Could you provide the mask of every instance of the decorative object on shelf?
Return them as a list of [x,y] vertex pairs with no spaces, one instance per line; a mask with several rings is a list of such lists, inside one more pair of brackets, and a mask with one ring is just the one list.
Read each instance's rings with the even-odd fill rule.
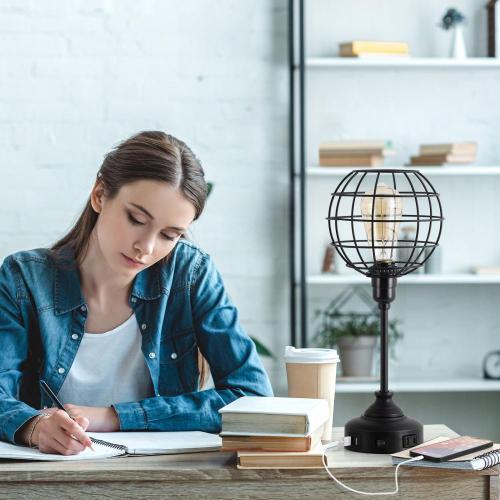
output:
[[457,59],[462,59],[467,57],[465,44],[462,27],[466,20],[464,15],[454,8],[450,8],[446,12],[441,20],[440,27],[446,30],[452,29],[452,42],[450,52],[450,57]]
[[[372,285],[372,296],[378,305],[380,316],[381,345],[380,376],[380,390],[375,393],[376,400],[361,417],[348,421],[345,426],[345,435],[351,437],[351,445],[346,448],[353,451],[373,453],[391,453],[402,450],[408,440],[419,445],[423,440],[423,428],[421,423],[404,415],[403,411],[392,401],[393,394],[388,388],[388,343],[389,325],[388,310],[395,297],[397,279],[416,270],[431,256],[433,252],[426,252],[427,248],[436,248],[441,237],[443,216],[439,195],[427,178],[417,170],[385,169],[361,169],[353,171],[342,179],[332,194],[327,219],[331,239],[338,253],[348,267],[370,278]],[[417,224],[417,238],[410,242],[398,241],[400,224],[401,222]],[[397,261],[396,250],[406,247],[415,250],[407,261]]]
[[357,57],[361,58],[368,57],[409,57],[409,47],[407,43],[403,42],[368,41],[363,41],[355,40],[355,41],[340,43],[339,46],[339,57]]
[[337,340],[337,344],[342,364],[342,374],[351,377],[366,377],[371,375],[373,370],[373,362],[375,350],[377,343],[377,336],[360,335],[356,337],[342,337]]
[[325,250],[322,264],[321,273],[329,273],[331,274],[336,273],[335,252],[335,248],[330,243],[326,243]]
[[382,166],[385,157],[395,154],[390,141],[380,140],[353,140],[351,141],[334,141],[321,143],[319,149],[319,166]]
[[472,163],[476,160],[477,150],[477,143],[472,141],[467,142],[461,142],[438,144],[421,144],[418,156],[411,156],[410,161],[410,166],[435,166],[447,164],[465,164]]
[[426,253],[432,253],[429,257],[425,262],[424,269],[425,269],[425,273],[430,274],[442,274],[442,248],[439,244],[432,252],[432,249],[426,249]]
[[[410,244],[417,239],[417,227],[412,225],[411,226],[405,225],[407,226],[401,226],[400,230],[401,236],[399,239],[400,242],[404,242]],[[397,249],[397,261],[405,262],[411,259],[412,255],[411,254],[416,251],[413,247],[408,246]],[[422,274],[424,270],[422,266],[415,270],[415,273]]]
[[497,0],[489,0],[486,7],[487,9],[488,38],[488,57],[500,57],[500,8],[497,4]]
[[[327,348],[338,348],[341,361],[342,375],[346,377],[367,377],[372,375],[374,354],[380,334],[378,310],[369,295],[362,286],[352,286],[345,289],[336,296],[325,309],[316,311],[316,316],[319,320],[317,333],[313,340],[318,347]],[[398,330],[398,320],[392,320],[389,324],[388,333],[392,355],[395,344],[404,335]],[[366,313],[352,311],[341,312],[351,300],[358,298],[362,306],[368,309]]]
[[500,351],[492,351],[487,354],[484,359],[483,366],[483,375],[485,379],[489,379],[500,380]]

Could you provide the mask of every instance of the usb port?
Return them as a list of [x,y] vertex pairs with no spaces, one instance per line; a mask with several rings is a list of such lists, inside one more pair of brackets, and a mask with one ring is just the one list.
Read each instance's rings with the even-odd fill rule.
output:
[[403,448],[409,448],[417,445],[417,435],[415,434],[409,434],[411,435],[407,435],[403,436],[402,440]]

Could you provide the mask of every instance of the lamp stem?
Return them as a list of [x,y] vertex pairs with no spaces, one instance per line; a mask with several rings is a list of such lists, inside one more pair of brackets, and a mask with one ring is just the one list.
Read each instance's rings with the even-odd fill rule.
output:
[[393,393],[388,390],[388,331],[389,327],[388,314],[391,302],[395,299],[396,277],[388,275],[391,270],[388,264],[379,264],[374,270],[372,277],[373,297],[378,304],[380,319],[381,354],[380,359],[380,390],[375,393],[375,401],[369,406],[361,417],[352,419],[346,423],[344,429],[345,435],[351,437],[351,445],[347,448],[354,451],[373,453],[391,453],[423,442],[423,426],[417,421],[405,416],[402,410],[393,402]]
[[385,302],[379,302],[380,316],[381,347],[380,366],[380,390],[383,394],[388,392],[388,311],[390,307],[390,304]]
[[391,276],[372,276],[373,299],[378,303],[380,314],[380,336],[381,340],[380,353],[380,392],[384,394],[388,393],[388,312],[390,307],[390,303],[395,299],[396,278]]

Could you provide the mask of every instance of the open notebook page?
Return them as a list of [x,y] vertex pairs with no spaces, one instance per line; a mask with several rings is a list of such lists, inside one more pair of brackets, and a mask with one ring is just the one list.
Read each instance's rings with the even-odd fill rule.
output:
[[20,446],[0,441],[0,458],[5,459],[20,459],[27,460],[50,461],[92,460],[107,458],[116,456],[126,453],[123,451],[114,449],[94,443],[93,446],[95,452],[87,448],[83,451],[76,455],[71,455],[67,456],[59,454],[54,454],[42,453],[37,449],[33,449],[26,446]]
[[124,450],[110,447],[97,443],[93,443],[94,452],[87,448],[78,454],[66,456],[58,454],[51,454],[43,453],[36,449],[32,449],[26,446],[20,446],[0,441],[0,458],[14,459],[54,461],[100,459],[118,456],[128,453],[143,455],[186,453],[193,452],[218,450],[221,446],[221,439],[218,435],[197,431],[187,431],[183,432],[118,432],[106,433],[88,432],[87,434],[93,438],[112,443],[125,446]]
[[183,431],[181,432],[117,432],[105,433],[89,432],[88,435],[99,440],[126,446],[128,454],[169,454],[219,450],[221,446],[221,438],[217,435],[199,431]]

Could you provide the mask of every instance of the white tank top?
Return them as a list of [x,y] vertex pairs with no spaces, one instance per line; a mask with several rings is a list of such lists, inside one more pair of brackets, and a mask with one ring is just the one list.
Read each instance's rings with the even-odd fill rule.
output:
[[142,338],[135,315],[134,313],[125,322],[108,332],[97,334],[85,332],[73,363],[59,392],[58,396],[63,404],[69,403],[84,406],[107,407],[114,403],[139,401],[154,395],[151,377],[141,347]]

